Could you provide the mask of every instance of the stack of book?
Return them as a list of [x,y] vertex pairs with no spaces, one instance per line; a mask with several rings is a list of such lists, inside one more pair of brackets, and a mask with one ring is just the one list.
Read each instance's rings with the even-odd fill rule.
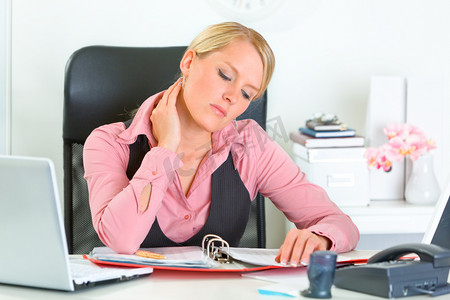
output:
[[300,127],[298,132],[292,132],[290,135],[291,140],[308,148],[321,148],[344,147],[363,147],[365,142],[363,137],[356,134],[355,130],[347,128],[345,125],[339,122],[325,123],[315,120],[308,120],[305,125],[305,127]]

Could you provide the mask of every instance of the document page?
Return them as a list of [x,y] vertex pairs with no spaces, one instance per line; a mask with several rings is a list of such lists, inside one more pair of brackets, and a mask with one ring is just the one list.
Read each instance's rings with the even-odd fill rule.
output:
[[240,276],[245,277],[261,280],[275,283],[290,284],[294,285],[297,284],[301,284],[307,286],[309,282],[307,275],[307,267],[299,267],[297,268],[281,268],[262,271],[256,272],[245,273]]
[[164,255],[165,259],[156,259],[143,257],[136,255],[132,255],[118,254],[106,247],[98,247],[94,248],[90,255],[92,258],[103,261],[121,262],[128,263],[146,264],[154,266],[186,267],[193,268],[208,268],[214,266],[216,263],[204,255],[200,247],[194,246],[186,246],[184,247],[170,247],[146,248],[140,249]]
[[[279,250],[280,249],[247,248],[240,248],[230,247],[230,256],[235,259],[248,263],[261,266],[284,266],[274,260],[277,255]],[[379,251],[373,250],[353,250],[353,251],[338,254],[337,261],[338,264],[355,263],[365,263],[369,257],[370,257]]]
[[356,263],[366,263],[369,258],[379,252],[379,250],[354,250],[349,252],[343,253],[339,253],[337,258],[337,262],[340,263],[345,263],[349,262]]
[[260,266],[284,266],[274,260],[277,255],[279,250],[280,249],[249,248],[242,248],[230,247],[230,256],[234,259],[244,262]]

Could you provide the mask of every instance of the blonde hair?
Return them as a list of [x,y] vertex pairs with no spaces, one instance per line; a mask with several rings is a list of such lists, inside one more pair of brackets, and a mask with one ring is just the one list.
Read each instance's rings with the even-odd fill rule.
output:
[[225,22],[209,26],[196,37],[187,48],[187,51],[191,50],[195,51],[198,57],[203,57],[215,51],[217,51],[227,46],[236,39],[243,39],[251,43],[255,48],[259,54],[263,63],[263,78],[260,89],[255,97],[255,99],[263,94],[269,83],[273,73],[275,65],[275,57],[270,47],[267,42],[258,32],[239,23],[235,22]]

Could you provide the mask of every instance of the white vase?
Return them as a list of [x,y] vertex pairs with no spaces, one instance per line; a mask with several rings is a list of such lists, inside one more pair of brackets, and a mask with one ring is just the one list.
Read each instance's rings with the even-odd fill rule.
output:
[[440,194],[440,188],[434,172],[433,159],[433,155],[429,153],[422,155],[415,161],[412,161],[412,171],[405,188],[405,199],[408,203],[422,205],[430,205],[436,203]]

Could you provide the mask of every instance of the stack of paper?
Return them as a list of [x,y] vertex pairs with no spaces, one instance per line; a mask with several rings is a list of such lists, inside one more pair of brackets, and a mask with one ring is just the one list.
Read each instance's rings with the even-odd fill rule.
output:
[[143,257],[135,255],[129,255],[119,254],[106,247],[95,247],[89,256],[97,260],[122,263],[127,263],[144,265],[189,268],[211,268],[218,264],[218,263],[210,259],[204,255],[199,247],[195,246],[187,246],[185,247],[167,247],[142,249],[160,254],[166,257],[165,259],[155,259]]

